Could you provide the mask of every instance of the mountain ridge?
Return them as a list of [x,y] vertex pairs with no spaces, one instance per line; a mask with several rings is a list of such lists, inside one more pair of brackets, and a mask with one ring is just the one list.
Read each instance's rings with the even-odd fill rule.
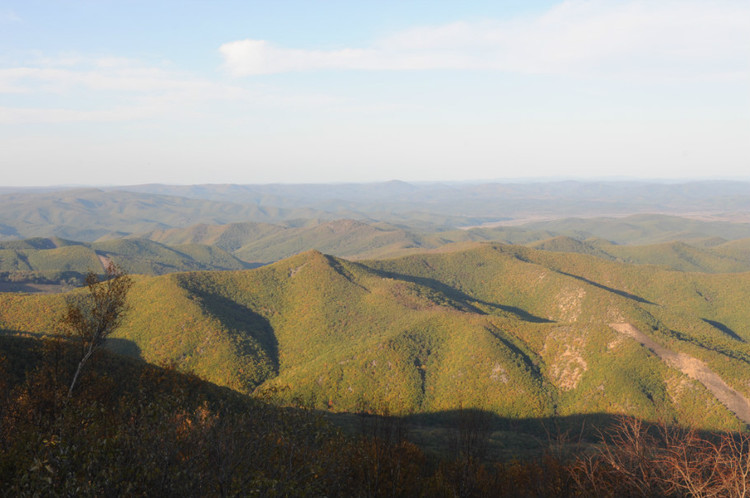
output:
[[[750,287],[750,273],[712,275],[644,267],[573,253],[558,253],[496,243],[482,243],[452,251],[417,254],[393,259],[350,261],[311,250],[254,270],[176,273],[158,277],[137,276],[131,299],[133,312],[116,336],[136,344],[143,358],[151,362],[172,362],[211,381],[244,392],[273,391],[286,398],[303,397],[322,409],[350,412],[363,401],[388,408],[391,413],[430,413],[475,406],[512,419],[597,413],[625,413],[653,420],[665,414],[682,423],[708,428],[740,428],[741,422],[704,387],[633,340],[611,329],[610,323],[630,323],[669,349],[696,358],[745,397],[748,393],[750,355],[747,313],[736,306]],[[0,329],[41,333],[53,331],[55,311],[61,308],[64,296],[29,296],[0,294]]]

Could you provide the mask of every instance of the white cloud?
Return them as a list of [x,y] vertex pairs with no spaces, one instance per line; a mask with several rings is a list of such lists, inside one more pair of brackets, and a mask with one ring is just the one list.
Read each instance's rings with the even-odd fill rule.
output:
[[277,47],[268,41],[248,39],[226,43],[219,48],[228,71],[235,75],[252,75],[299,71],[340,69],[375,70],[476,69],[529,73],[616,74],[709,77],[732,75],[746,78],[749,72],[750,48],[747,34],[750,30],[750,5],[744,2],[636,1],[627,2],[574,0],[563,3],[537,16],[500,21],[458,22],[440,26],[419,27],[403,31],[363,48],[345,48],[337,50],[314,50]]
[[39,58],[30,63],[0,69],[0,94],[11,94],[27,100],[43,96],[44,105],[31,107],[17,106],[0,108],[0,124],[129,121],[164,116],[180,116],[199,108],[207,108],[228,102],[237,109],[243,106],[278,108],[282,107],[305,108],[331,104],[335,100],[324,95],[306,95],[284,94],[272,89],[227,83],[123,58],[100,58],[96,59],[67,55],[59,58]]
[[226,67],[233,73],[239,75],[268,74],[292,71],[302,71],[324,69],[398,70],[427,69],[448,67],[453,68],[468,68],[477,63],[471,64],[465,56],[451,57],[450,54],[414,51],[389,52],[378,49],[345,49],[330,51],[322,51],[278,48],[266,41],[247,39],[224,44],[219,49],[224,58]]

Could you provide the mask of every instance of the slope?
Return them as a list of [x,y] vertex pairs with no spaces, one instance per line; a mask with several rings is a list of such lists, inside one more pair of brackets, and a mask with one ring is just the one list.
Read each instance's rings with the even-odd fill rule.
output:
[[[551,252],[496,244],[480,244],[454,251],[416,255],[390,260],[351,262],[312,251],[251,271],[182,273],[159,277],[139,277],[132,296],[132,311],[117,338],[136,345],[141,356],[151,362],[170,362],[217,383],[244,391],[274,389],[286,398],[303,397],[319,407],[340,411],[353,410],[363,402],[388,408],[392,413],[428,413],[473,406],[513,419],[556,415],[627,413],[651,419],[663,417],[707,428],[737,428],[740,422],[703,385],[663,361],[645,346],[612,330],[611,323],[629,323],[669,349],[699,359],[741,395],[748,396],[750,349],[747,310],[738,304],[747,299],[750,276],[693,274],[607,261],[587,255]],[[0,295],[0,329],[41,333],[51,331],[63,300],[57,296]]]
[[145,239],[121,239],[90,243],[77,242],[55,238],[37,238],[24,240],[0,242],[0,283],[20,285],[32,282],[54,284],[79,284],[88,271],[101,272],[104,264],[111,260],[130,273],[163,274],[177,271],[242,269],[250,266],[218,247],[190,244],[171,247]]
[[[642,246],[613,244],[601,239],[590,239],[583,241],[564,236],[556,237],[528,244],[529,247],[548,251],[586,254],[609,260],[644,265],[656,265],[670,269],[687,272],[730,273],[750,271],[750,253],[747,249],[747,239],[713,244],[707,241],[697,242],[693,245],[678,241]],[[704,247],[697,247],[698,243]]]

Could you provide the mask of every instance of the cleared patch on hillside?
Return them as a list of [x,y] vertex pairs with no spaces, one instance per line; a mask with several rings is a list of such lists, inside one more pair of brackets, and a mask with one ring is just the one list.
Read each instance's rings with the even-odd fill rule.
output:
[[562,321],[566,321],[573,322],[577,320],[581,314],[582,306],[582,300],[586,295],[586,291],[581,286],[564,290],[557,295],[556,301],[560,319]]
[[584,374],[588,369],[588,365],[583,356],[584,347],[586,343],[585,338],[580,330],[564,327],[551,332],[547,337],[542,352],[542,357],[549,358],[547,362],[549,366],[548,374],[551,382],[562,391],[569,391],[576,388]]
[[629,323],[614,323],[610,325],[614,330],[632,338],[649,349],[669,365],[681,371],[690,378],[698,381],[702,384],[723,404],[745,423],[750,423],[750,402],[740,393],[728,385],[702,361],[683,353],[675,352],[659,344]]

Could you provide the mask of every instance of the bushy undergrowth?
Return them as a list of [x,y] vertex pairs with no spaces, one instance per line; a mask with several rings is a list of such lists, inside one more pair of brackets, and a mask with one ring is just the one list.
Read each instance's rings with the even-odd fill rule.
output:
[[316,412],[300,405],[282,407],[263,399],[253,399],[163,367],[156,367],[107,354],[100,355],[81,380],[80,388],[72,399],[66,396],[67,383],[76,365],[71,346],[64,341],[1,338],[0,351],[0,495],[13,496],[427,496],[432,497],[543,496],[741,496],[750,482],[750,437],[746,434],[707,434],[666,426],[649,426],[634,418],[621,418],[617,424],[601,432],[602,441],[575,454],[560,451],[560,440],[551,440],[547,451],[535,460],[487,461],[488,415],[474,410],[460,411],[454,425],[450,454],[438,459],[408,441],[403,418],[367,414],[363,405],[358,435],[343,435]]

